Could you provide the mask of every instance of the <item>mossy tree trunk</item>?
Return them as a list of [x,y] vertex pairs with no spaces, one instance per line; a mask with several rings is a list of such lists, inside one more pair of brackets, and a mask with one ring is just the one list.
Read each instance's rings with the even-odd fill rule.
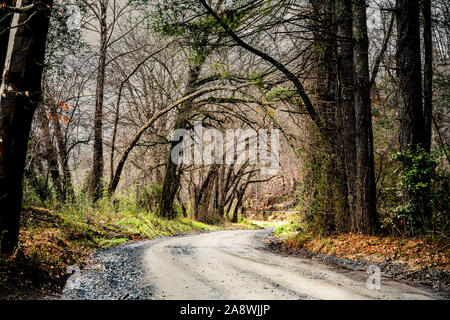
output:
[[[317,109],[323,121],[325,130],[319,135],[313,135],[310,149],[322,154],[311,155],[311,161],[317,164],[319,161],[320,181],[312,179],[312,188],[321,188],[320,184],[324,184],[324,190],[320,190],[322,197],[312,200],[323,202],[315,208],[320,208],[320,212],[313,212],[310,218],[320,225],[324,226],[323,233],[327,233],[347,228],[349,211],[347,200],[348,196],[347,178],[345,170],[344,155],[339,146],[343,144],[342,129],[338,124],[337,95],[337,45],[335,19],[335,1],[316,0],[312,2],[314,17],[312,27],[316,52],[316,75],[317,79],[315,84],[316,100]],[[310,172],[313,176],[317,177],[318,172]],[[319,219],[327,221],[316,221]]]

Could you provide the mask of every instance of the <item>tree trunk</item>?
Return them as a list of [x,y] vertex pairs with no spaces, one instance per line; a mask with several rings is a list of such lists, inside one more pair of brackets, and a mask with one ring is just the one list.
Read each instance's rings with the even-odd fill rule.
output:
[[[20,214],[23,191],[22,186],[27,147],[32,120],[37,106],[41,98],[41,80],[43,69],[46,39],[49,25],[49,11],[43,10],[38,12],[14,13],[13,25],[21,25],[10,32],[13,40],[8,47],[8,54],[6,60],[6,69],[0,92],[0,136],[2,145],[0,157],[0,219],[1,253],[11,253],[18,242]],[[16,6],[23,6],[31,4],[31,0],[18,0]],[[53,0],[46,0],[42,2],[52,8]]]
[[397,0],[397,64],[399,87],[399,107],[400,129],[400,136],[399,140],[402,151],[410,149],[409,145],[415,146],[419,145],[424,146],[425,138],[422,95],[421,59],[420,44],[420,25],[419,4],[419,0]]
[[158,211],[158,215],[165,218],[171,219],[175,218],[174,205],[174,200],[179,188],[179,176],[177,171],[177,167],[172,161],[170,155],[167,161],[164,179],[162,187],[161,197],[159,202]]
[[[9,26],[10,28],[12,17],[12,13],[8,12],[4,9],[0,9],[0,83],[1,83],[3,75],[4,70],[7,51],[10,31]],[[3,0],[2,2],[7,3],[5,4],[9,6],[13,6],[12,5],[13,0]]]
[[63,178],[60,180],[61,188],[61,199],[66,201],[67,197],[71,200],[74,195],[73,185],[68,163],[69,159],[67,153],[66,141],[60,121],[58,117],[55,117],[58,113],[57,103],[51,94],[48,86],[46,81],[44,79],[44,87],[47,105],[48,105],[51,112],[54,116],[52,121],[53,125],[53,129],[57,147],[56,152],[58,159],[58,163],[61,165],[62,173],[59,175]]
[[217,181],[217,177],[219,173],[217,164],[212,164],[205,178],[202,182],[202,184],[195,197],[194,202],[194,210],[195,218],[201,221],[208,223],[212,222],[212,215],[215,213],[211,213],[209,210],[211,202],[211,198],[213,198],[213,191],[214,185]]
[[372,122],[370,88],[369,61],[368,55],[369,45],[367,30],[366,0],[355,0],[353,7],[353,24],[354,46],[355,94],[356,139],[356,162],[357,166],[356,197],[357,201],[354,214],[356,219],[355,232],[367,234],[374,231],[377,223],[376,200],[376,189],[374,167],[373,142]]
[[[338,147],[342,142],[342,131],[337,122],[338,117],[336,104],[337,82],[337,71],[336,52],[337,48],[336,29],[334,22],[335,2],[331,1],[316,0],[312,2],[314,13],[314,21],[318,21],[318,24],[312,26],[314,33],[314,40],[317,58],[317,79],[315,88],[317,97],[317,107],[319,114],[323,120],[325,130],[323,136],[319,137],[320,141],[311,141],[312,145],[319,143],[325,144],[325,148],[322,152],[326,153],[328,157],[320,157],[324,162],[322,166],[326,187],[324,191],[323,207],[325,211],[323,213],[327,221],[327,229],[325,233],[334,231],[337,229],[341,230],[347,226],[346,219],[349,210],[347,202],[348,192],[344,163],[343,162],[342,150]],[[317,151],[317,146],[313,146],[312,149]]]
[[354,67],[353,63],[354,59],[353,46],[352,3],[347,0],[337,0],[336,6],[337,44],[338,103],[338,124],[342,141],[338,142],[338,147],[341,153],[341,159],[345,165],[345,170],[348,192],[348,203],[350,210],[350,229],[355,232],[357,223],[355,218],[356,202],[356,196],[357,192],[356,188],[356,135],[355,118],[354,95]]
[[97,82],[94,128],[93,166],[91,191],[94,201],[98,200],[102,196],[103,190],[102,181],[104,168],[103,155],[103,139],[102,135],[103,117],[104,88],[107,50],[107,21],[106,17],[107,11],[107,1],[100,1],[100,45],[98,69]]
[[326,130],[327,139],[335,134],[336,99],[336,64],[334,52],[336,48],[336,43],[335,32],[333,24],[334,12],[334,1],[313,0],[312,2],[313,16],[313,21],[311,28],[313,31],[316,62],[316,80],[315,85],[317,109],[320,116],[323,121],[323,125]]
[[217,211],[220,217],[224,218],[224,210],[225,206],[226,194],[227,190],[225,190],[225,185],[226,181],[225,180],[225,166],[223,165],[222,164],[219,170],[218,180],[218,184],[217,189],[218,189],[217,202]]
[[45,149],[45,153],[42,157],[46,160],[52,181],[54,186],[56,190],[56,195],[58,200],[62,200],[63,191],[62,182],[60,175],[57,157],[57,152],[54,147],[51,137],[51,134],[49,126],[49,118],[44,106],[45,105],[41,105],[36,112],[35,121],[38,120],[42,131],[42,141]]
[[433,46],[432,35],[432,23],[431,4],[431,0],[422,0],[424,25],[423,29],[424,49],[425,54],[424,61],[424,109],[425,131],[425,137],[424,146],[425,150],[429,152],[431,149],[432,127],[433,109],[432,97],[433,75],[433,54],[432,50]]
[[[179,173],[176,166],[171,159],[171,152],[176,143],[172,143],[171,146],[166,164],[166,168],[164,176],[160,201],[158,209],[158,214],[162,217],[174,218],[173,204],[176,194],[179,189]],[[196,88],[195,83],[199,77],[202,65],[206,57],[204,57],[202,61],[190,68],[188,81],[186,89],[186,96],[194,92]],[[183,129],[187,124],[187,117],[192,101],[188,100],[183,103],[178,114],[174,129]]]
[[[420,38],[420,8],[418,0],[397,0],[397,66],[399,90],[400,146],[402,151],[411,151],[414,155],[421,148],[426,148],[428,139],[426,129],[422,97],[422,84],[421,61]],[[426,228],[427,217],[430,213],[429,203],[426,197],[416,195],[411,189],[403,188],[403,202],[406,204],[411,204],[413,208],[412,216],[418,223],[422,230]],[[429,177],[425,180],[420,183],[429,183]]]
[[248,180],[243,184],[239,190],[236,195],[237,196],[237,200],[236,205],[234,209],[232,220],[233,223],[238,223],[239,221],[239,217],[238,212],[239,214],[239,209],[242,208],[243,200],[244,195],[249,183],[251,177],[250,176],[246,179]]

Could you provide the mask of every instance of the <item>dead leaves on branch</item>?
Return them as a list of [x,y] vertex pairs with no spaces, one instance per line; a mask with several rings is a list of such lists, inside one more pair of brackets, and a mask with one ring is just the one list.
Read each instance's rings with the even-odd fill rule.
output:
[[57,108],[57,114],[50,113],[49,116],[49,122],[50,122],[54,120],[64,121],[65,126],[66,125],[70,122],[72,122],[72,119],[68,116],[63,113],[67,113],[72,109],[76,109],[76,106],[67,104],[64,100],[61,100],[56,104]]

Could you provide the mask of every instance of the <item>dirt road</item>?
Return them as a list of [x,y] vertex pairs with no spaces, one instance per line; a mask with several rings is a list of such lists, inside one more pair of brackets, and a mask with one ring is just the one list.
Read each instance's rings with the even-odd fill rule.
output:
[[428,289],[421,289],[382,277],[379,290],[367,289],[366,282],[370,275],[363,271],[353,271],[319,263],[313,260],[280,255],[267,249],[263,242],[272,231],[271,229],[257,230],[220,231],[197,235],[171,238],[156,242],[144,250],[143,258],[146,280],[152,289],[152,299],[439,299],[440,297]]

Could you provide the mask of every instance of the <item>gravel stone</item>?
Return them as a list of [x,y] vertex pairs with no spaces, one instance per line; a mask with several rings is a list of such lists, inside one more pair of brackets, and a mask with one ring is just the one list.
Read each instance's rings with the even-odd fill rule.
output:
[[93,263],[89,265],[86,269],[73,268],[74,272],[69,278],[63,290],[61,299],[68,300],[139,300],[143,299],[147,300],[152,299],[152,287],[146,282],[144,277],[145,273],[142,256],[144,249],[148,247],[148,241],[130,243],[106,249],[99,250],[93,253],[92,258]]

